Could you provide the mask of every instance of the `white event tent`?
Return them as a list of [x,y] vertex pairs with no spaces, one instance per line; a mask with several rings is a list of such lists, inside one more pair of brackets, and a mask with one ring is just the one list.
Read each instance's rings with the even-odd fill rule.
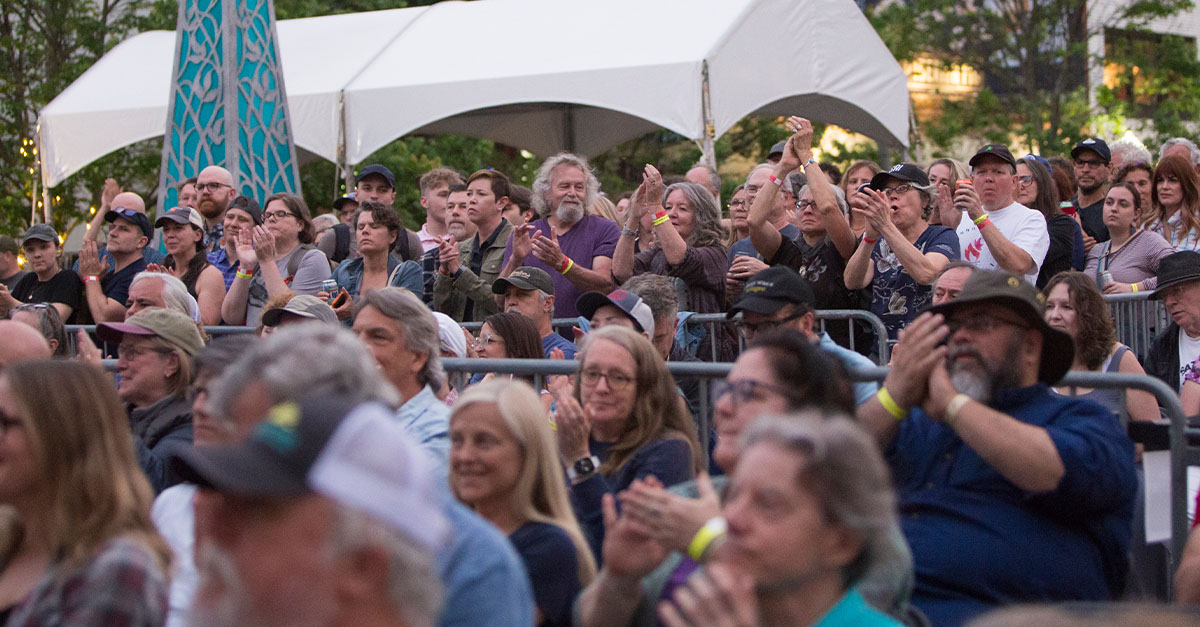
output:
[[[442,2],[432,6],[278,21],[277,33],[295,140],[301,150],[344,166],[356,164],[389,142],[409,134],[451,133],[489,139],[544,156],[565,148],[593,156],[623,141],[663,127],[695,140],[711,160],[713,142],[744,116],[798,114],[864,133],[888,149],[908,146],[909,102],[905,74],[852,0],[485,0]],[[176,33],[154,30],[134,36],[112,49],[40,112],[38,130],[43,184],[48,189],[109,151],[164,134]]]

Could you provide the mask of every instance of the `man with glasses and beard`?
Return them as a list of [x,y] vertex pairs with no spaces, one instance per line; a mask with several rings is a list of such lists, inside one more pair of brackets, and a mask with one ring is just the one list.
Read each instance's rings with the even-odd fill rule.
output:
[[226,208],[238,194],[232,174],[225,168],[215,165],[210,165],[202,170],[197,177],[195,188],[198,195],[195,207],[204,219],[206,224],[203,242],[207,253],[215,253],[221,249],[224,233],[223,222]]
[[1070,200],[1076,208],[1081,224],[1086,236],[1085,243],[1088,250],[1096,243],[1107,241],[1111,238],[1103,221],[1103,205],[1107,192],[1110,173],[1111,153],[1107,143],[1101,139],[1089,137],[1077,143],[1071,151],[1074,177],[1077,188],[1075,197]]
[[904,533],[915,557],[916,586],[911,600],[935,624],[958,625],[1001,604],[1112,600],[1121,592],[1126,574],[1135,491],[1134,448],[1113,413],[1090,401],[1055,394],[1047,385],[1057,383],[1072,365],[1074,349],[1069,337],[1044,323],[1042,299],[1034,287],[1013,274],[980,270],[971,275],[957,298],[931,308],[902,331],[884,387],[857,411],[864,426],[878,438],[894,473]]
[[549,158],[540,168],[533,184],[533,210],[542,218],[515,228],[504,253],[504,264],[498,278],[507,277],[520,266],[533,266],[547,271],[552,279],[556,298],[554,318],[575,317],[579,315],[575,304],[581,294],[590,291],[609,292],[614,288],[611,274],[612,258],[621,232],[615,222],[601,217],[586,215],[586,208],[592,206],[599,194],[599,181],[583,157],[564,152]]

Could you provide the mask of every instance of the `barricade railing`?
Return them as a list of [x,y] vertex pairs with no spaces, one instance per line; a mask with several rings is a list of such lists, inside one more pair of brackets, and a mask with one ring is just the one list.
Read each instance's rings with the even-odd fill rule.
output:
[[1128,346],[1144,362],[1154,336],[1166,328],[1170,321],[1160,300],[1151,300],[1149,292],[1136,293],[1104,295],[1104,299],[1108,305],[1114,322],[1118,341]]
[[[75,348],[76,334],[78,330],[83,330],[92,335],[97,344],[105,354],[112,354],[116,347],[110,347],[107,343],[101,342],[94,336],[96,328],[96,324],[88,325],[73,325],[65,325],[67,341],[73,350]],[[212,337],[249,333],[253,333],[256,327],[242,326],[206,326],[202,327],[207,334]]]
[[[849,343],[848,348],[855,351],[855,324],[865,324],[871,329],[875,340],[874,356],[877,364],[888,364],[889,350],[886,328],[879,317],[867,310],[817,310],[815,318],[820,323],[819,330],[824,331],[826,322],[832,320],[847,320],[850,326]],[[706,340],[709,344],[713,354],[717,354],[717,345],[721,337],[725,332],[725,325],[732,323],[723,312],[709,314],[694,314],[688,318],[689,324],[703,325],[706,333]],[[577,318],[556,318],[551,321],[552,327],[557,330],[568,329],[578,326],[579,322]],[[468,322],[460,325],[476,334],[482,326],[482,322]]]

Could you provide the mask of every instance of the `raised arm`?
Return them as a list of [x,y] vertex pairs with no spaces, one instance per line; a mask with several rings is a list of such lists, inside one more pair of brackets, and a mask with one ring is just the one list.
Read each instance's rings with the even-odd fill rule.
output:
[[107,178],[101,192],[101,202],[97,211],[91,220],[87,229],[85,230],[84,237],[85,242],[96,242],[105,222],[105,215],[110,210],[112,201],[117,194],[121,193],[122,189],[115,179],[111,178]]
[[643,182],[634,193],[630,200],[629,209],[626,216],[626,222],[616,246],[612,260],[612,273],[614,280],[618,283],[622,283],[633,275],[636,252],[636,241],[641,231],[641,219],[651,208],[651,203],[646,198],[645,174]]
[[794,148],[796,160],[800,163],[807,180],[815,204],[822,217],[827,235],[843,259],[849,259],[855,251],[858,241],[850,226],[847,216],[842,213],[832,184],[812,155],[811,145],[813,134],[812,124],[805,118],[793,116],[788,119],[788,123],[794,130],[793,140],[788,143],[785,152]]

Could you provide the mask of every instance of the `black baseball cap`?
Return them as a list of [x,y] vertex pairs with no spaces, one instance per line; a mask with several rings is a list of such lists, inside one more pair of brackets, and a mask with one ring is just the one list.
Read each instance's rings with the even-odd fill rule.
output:
[[131,209],[120,207],[116,207],[106,212],[104,218],[105,222],[112,223],[119,218],[131,223],[138,227],[147,238],[153,237],[153,229],[145,213]]
[[929,180],[926,172],[916,165],[908,163],[902,163],[894,166],[890,169],[886,171],[882,171],[874,175],[870,183],[870,187],[875,190],[882,190],[890,178],[916,184],[920,186],[925,187],[929,185]]
[[971,158],[968,163],[971,167],[976,166],[979,160],[987,156],[991,156],[1002,160],[1015,168],[1016,161],[1008,147],[1002,144],[986,144],[979,149]]
[[728,311],[726,317],[731,319],[740,311],[749,311],[765,315],[773,314],[787,304],[805,305],[815,308],[815,296],[808,282],[795,271],[783,266],[772,266],[756,274],[747,282],[740,298]]
[[786,148],[786,140],[781,140],[772,146],[772,147],[768,153],[767,158],[769,159],[776,156],[781,157]]
[[502,295],[506,292],[509,284],[524,290],[537,289],[547,294],[554,295],[554,289],[552,280],[548,273],[539,268],[528,266],[521,266],[516,269],[507,277],[499,278],[495,280],[492,286],[493,293]]
[[1072,159],[1077,158],[1080,153],[1086,150],[1094,151],[1106,164],[1111,162],[1111,152],[1107,144],[1104,140],[1098,138],[1088,137],[1077,143],[1072,149],[1070,153]]
[[388,182],[389,186],[395,189],[395,178],[391,170],[384,166],[377,164],[373,164],[362,169],[356,179],[356,183],[361,181],[365,178],[372,175],[377,175],[381,176]]
[[353,195],[346,195],[339,198],[332,203],[333,212],[340,212],[345,205],[352,203],[356,205],[359,203]]
[[262,211],[260,205],[254,198],[243,195],[238,195],[228,204],[227,209],[238,209],[249,214],[255,224],[259,225],[263,224]]

